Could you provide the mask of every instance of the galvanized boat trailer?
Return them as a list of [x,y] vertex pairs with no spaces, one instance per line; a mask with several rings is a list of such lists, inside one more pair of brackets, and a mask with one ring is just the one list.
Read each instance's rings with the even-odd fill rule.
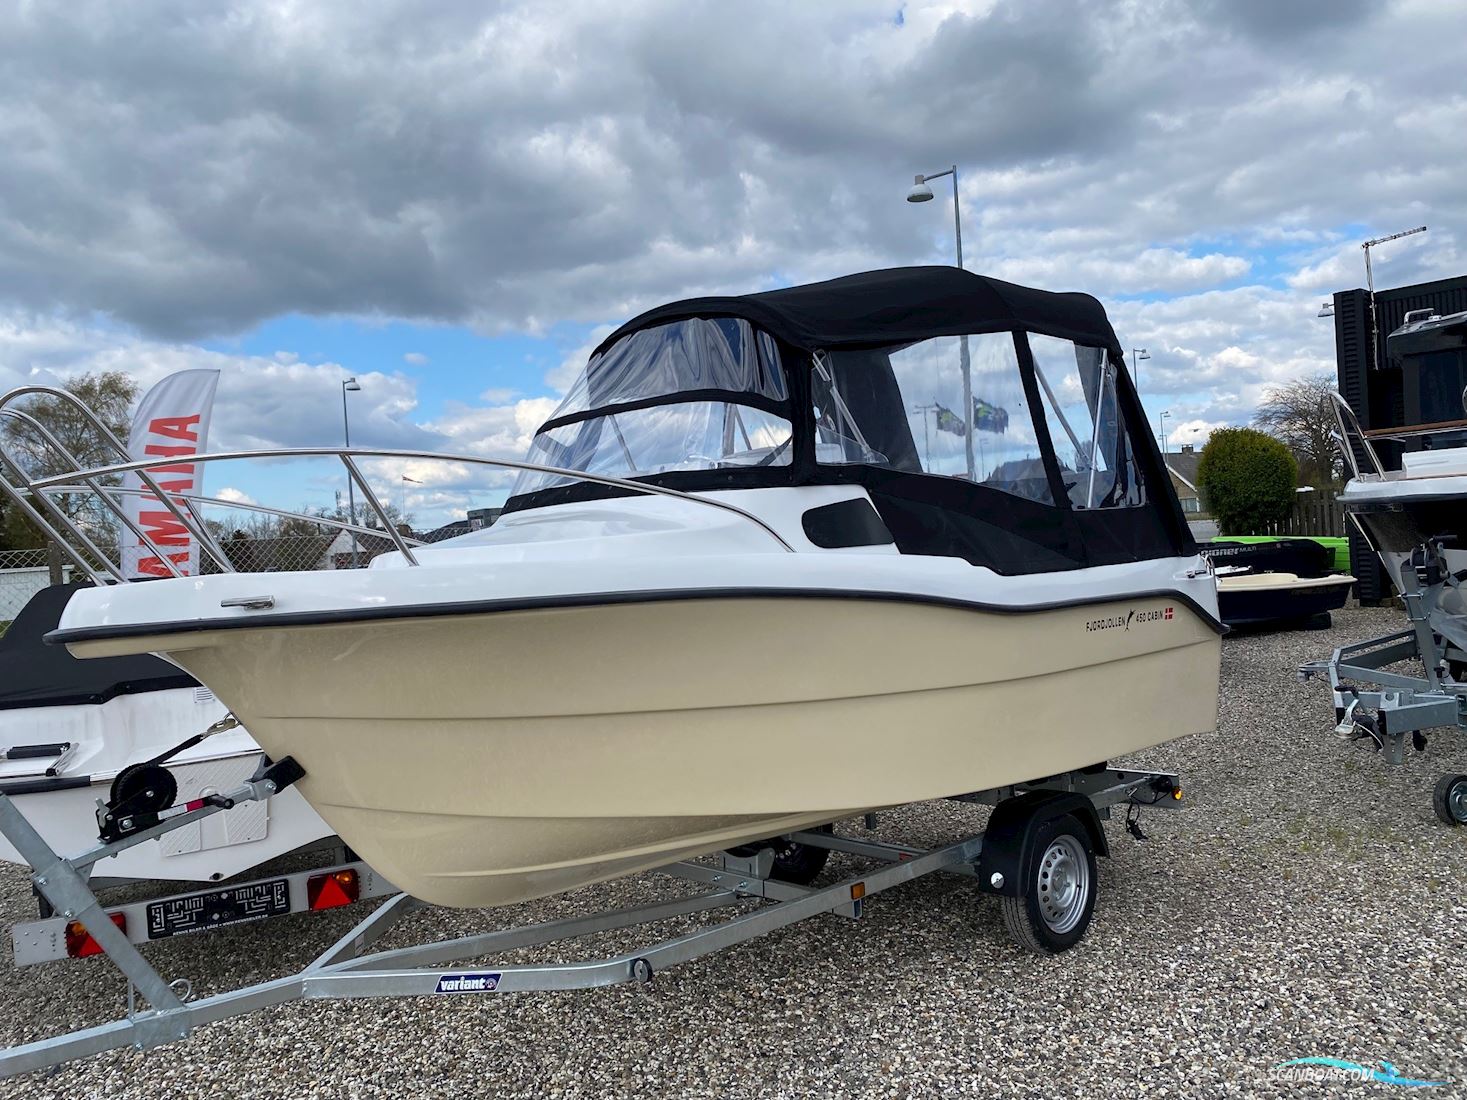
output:
[[[98,860],[240,801],[270,797],[301,773],[283,760],[284,775],[262,775],[210,806],[199,806],[70,859],[56,855],[5,795],[0,795],[0,829],[29,861],[36,890],[64,917],[82,924],[128,981],[129,1015],[114,1022],[0,1051],[0,1075],[36,1070],[123,1046],[145,1049],[185,1038],[195,1027],[285,1002],[319,998],[478,994],[584,989],[630,982],[647,984],[662,970],[824,913],[860,918],[866,898],[937,871],[975,877],[979,890],[999,896],[1008,930],[1027,949],[1054,953],[1077,943],[1088,927],[1096,896],[1095,856],[1110,854],[1101,822],[1118,803],[1128,805],[1127,828],[1140,839],[1134,816],[1142,806],[1176,806],[1182,793],[1174,774],[1097,767],[954,799],[994,805],[986,832],[928,850],[812,829],[763,845],[663,868],[662,873],[705,887],[695,894],[637,908],[613,910],[378,952],[370,949],[397,923],[426,904],[402,893],[393,895],[297,974],[192,1001],[187,980],[163,978],[112,921],[87,884],[87,869]],[[740,911],[728,919],[607,958],[549,965],[475,965],[445,969],[448,964],[729,907]],[[777,877],[813,879],[832,850],[879,863],[876,868],[818,888]],[[805,874],[789,874],[791,851],[803,853]],[[135,993],[146,998],[150,1007],[135,1011]]]
[[[1308,663],[1298,669],[1300,681],[1326,677],[1332,689],[1338,734],[1349,741],[1369,739],[1390,764],[1402,764],[1408,735],[1416,752],[1425,750],[1427,742],[1423,731],[1439,728],[1467,729],[1467,621],[1442,609],[1442,596],[1450,589],[1460,592],[1467,577],[1455,575],[1447,563],[1438,540],[1430,537],[1414,549],[1396,577],[1410,628],[1336,649],[1328,660]],[[1340,394],[1331,392],[1328,403],[1337,424],[1332,436],[1352,480],[1383,481],[1387,476],[1383,463],[1348,403]],[[1438,818],[1450,826],[1467,824],[1467,775],[1447,774],[1438,779],[1432,801]],[[1386,670],[1402,662],[1419,662],[1422,676]],[[1348,513],[1369,545],[1375,545],[1366,528],[1354,513]]]
[[[1408,737],[1416,751],[1424,751],[1428,743],[1424,731],[1441,728],[1467,731],[1467,631],[1457,617],[1443,613],[1439,606],[1444,588],[1461,584],[1441,560],[1440,548],[1432,541],[1419,548],[1400,579],[1403,600],[1410,629],[1337,648],[1329,659],[1301,665],[1298,674],[1303,682],[1318,677],[1328,679],[1333,695],[1338,734],[1349,741],[1369,739],[1389,764],[1402,764]],[[1439,819],[1451,826],[1467,824],[1467,774],[1445,774],[1437,781],[1432,805]],[[1387,670],[1403,662],[1418,662],[1422,676]]]

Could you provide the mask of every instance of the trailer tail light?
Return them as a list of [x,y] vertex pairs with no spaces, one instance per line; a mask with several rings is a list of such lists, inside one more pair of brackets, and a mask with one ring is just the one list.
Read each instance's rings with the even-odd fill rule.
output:
[[360,879],[356,870],[346,869],[315,875],[308,879],[307,886],[308,908],[313,911],[330,909],[351,904],[359,900],[361,888]]
[[[82,958],[102,954],[104,950],[88,931],[82,921],[72,920],[65,926],[65,943],[67,955],[73,958]],[[124,913],[110,914],[110,920],[120,930],[126,933],[126,918]]]

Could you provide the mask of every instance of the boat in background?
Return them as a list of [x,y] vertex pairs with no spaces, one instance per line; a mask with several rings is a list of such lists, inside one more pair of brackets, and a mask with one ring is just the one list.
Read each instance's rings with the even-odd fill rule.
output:
[[[0,639],[0,788],[56,851],[74,855],[98,843],[97,802],[110,799],[119,776],[127,767],[155,758],[226,718],[227,710],[210,691],[176,666],[144,653],[85,662],[41,639],[56,627],[66,604],[84,585],[70,584],[44,588],[29,601]],[[271,859],[330,837],[333,833],[297,792],[287,790],[272,800],[241,805],[121,852],[96,866],[94,878],[100,885],[119,880],[207,882],[235,876]],[[262,751],[243,728],[231,728],[184,749],[163,763],[175,782],[177,800],[185,802],[238,786],[256,772]],[[0,835],[0,860],[23,864],[20,854]]]
[[[1350,404],[1338,392],[1330,395],[1338,430],[1334,435],[1350,477],[1339,499],[1378,557],[1401,598],[1407,629],[1336,649],[1329,659],[1301,666],[1302,678],[1327,678],[1332,690],[1339,734],[1348,740],[1369,742],[1392,764],[1402,764],[1408,743],[1418,752],[1428,748],[1427,730],[1467,730],[1467,507],[1467,311],[1443,317],[1428,309],[1407,312],[1403,324],[1388,336],[1386,346],[1391,365],[1402,372],[1401,408],[1404,425],[1363,430]],[[1442,774],[1433,793],[1433,811],[1447,826],[1467,825],[1467,774]],[[1412,657],[1420,661],[1418,676],[1403,667]]]
[[1331,613],[1345,605],[1357,580],[1352,575],[1331,573],[1335,557],[1333,549],[1307,539],[1238,542],[1216,539],[1202,546],[1200,552],[1212,562],[1217,577],[1219,612],[1223,622],[1234,627],[1328,627]]
[[[452,461],[521,469],[514,492],[494,526],[428,547],[400,546],[362,570],[308,574],[236,574],[103,585],[76,593],[52,639],[84,658],[160,652],[211,687],[277,760],[289,756],[305,770],[296,788],[368,863],[418,899],[457,907],[513,903],[882,808],[1062,774],[1216,726],[1221,631],[1212,574],[1191,538],[1102,306],[1091,296],[1037,291],[943,266],[872,272],[780,291],[670,303],[630,321],[604,340],[521,464],[446,455]],[[125,466],[30,482],[30,492],[77,492]],[[355,456],[423,457],[413,452],[335,451],[364,488]]]
[[[1336,395],[1339,430],[1352,475],[1339,499],[1379,557],[1392,584],[1402,593],[1430,585],[1435,575],[1453,579],[1467,569],[1467,365],[1467,311],[1442,317],[1425,309],[1406,314],[1405,323],[1386,338],[1389,358],[1403,373],[1405,426],[1362,430],[1347,403]],[[1447,583],[1441,588],[1435,625],[1459,650],[1467,651],[1467,596],[1459,583]]]

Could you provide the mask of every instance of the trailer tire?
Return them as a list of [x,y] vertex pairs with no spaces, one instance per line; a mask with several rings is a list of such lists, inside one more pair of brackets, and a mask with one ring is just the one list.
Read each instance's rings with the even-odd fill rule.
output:
[[1055,954],[1073,947],[1086,933],[1093,914],[1098,879],[1095,853],[1087,829],[1075,816],[1068,814],[1039,823],[1034,835],[1020,896],[1002,896],[1001,905],[1006,928],[1019,946],[1034,953]]
[[1458,826],[1467,824],[1467,774],[1449,774],[1441,777],[1436,785],[1433,796],[1433,807],[1439,819],[1449,826]]

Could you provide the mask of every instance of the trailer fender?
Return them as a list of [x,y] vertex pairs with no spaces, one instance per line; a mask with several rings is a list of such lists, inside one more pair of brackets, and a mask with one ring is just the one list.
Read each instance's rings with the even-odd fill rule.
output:
[[[976,868],[979,888],[988,893],[1020,898],[1027,889],[1027,876],[1023,874],[1039,827],[1047,822],[1066,815],[1073,815],[1087,831],[1096,855],[1109,856],[1109,848],[1098,812],[1089,798],[1078,792],[1040,791],[1013,797],[999,803],[991,815]],[[999,885],[995,885],[995,875],[1000,875]]]

